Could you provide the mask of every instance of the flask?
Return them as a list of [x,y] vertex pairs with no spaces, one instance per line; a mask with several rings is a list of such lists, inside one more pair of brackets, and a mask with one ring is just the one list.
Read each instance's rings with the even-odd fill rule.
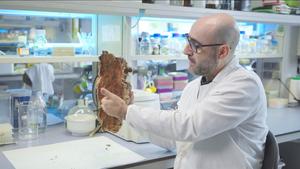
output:
[[32,97],[31,95],[30,101],[28,107],[28,111],[36,121],[38,129],[38,133],[44,133],[47,127],[47,117],[46,104],[42,97],[42,95],[41,91],[32,91]]
[[77,136],[85,136],[89,134],[95,129],[96,125],[96,121],[97,117],[95,113],[91,110],[89,109],[87,104],[87,100],[79,99],[77,105],[69,110],[68,114],[65,118],[65,126],[69,132],[71,132],[72,135]]

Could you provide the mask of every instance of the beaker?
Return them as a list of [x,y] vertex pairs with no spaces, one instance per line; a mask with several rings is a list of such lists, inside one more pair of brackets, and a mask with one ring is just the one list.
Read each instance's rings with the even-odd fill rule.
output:
[[38,136],[38,117],[32,109],[31,111],[30,101],[26,102],[23,102],[17,105],[18,117],[18,138],[21,140],[27,140],[36,139]]

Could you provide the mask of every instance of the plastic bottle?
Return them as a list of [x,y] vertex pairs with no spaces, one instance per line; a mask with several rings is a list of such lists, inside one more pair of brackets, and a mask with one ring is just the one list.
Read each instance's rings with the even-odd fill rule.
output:
[[149,55],[150,53],[150,44],[149,33],[147,32],[142,32],[141,34],[140,49],[140,54],[145,55]]
[[236,53],[238,56],[241,52],[242,54],[242,49],[243,37],[245,33],[245,31],[240,31],[240,34],[238,46],[236,48]]
[[206,0],[206,8],[218,9],[219,7],[219,1],[215,0]]
[[47,55],[47,48],[46,46],[47,42],[46,35],[46,31],[42,29],[40,30],[35,30],[36,35],[34,41],[34,47],[33,45],[34,55],[37,56],[43,56]]
[[181,6],[183,6],[183,0],[170,0],[170,5]]
[[251,4],[250,0],[245,0],[241,1],[242,3],[242,8],[241,6],[242,9],[240,10],[245,11],[251,11]]
[[168,35],[163,35],[161,36],[160,45],[160,53],[163,55],[168,55],[169,53],[169,42]]
[[193,7],[204,8],[205,8],[206,5],[206,1],[204,0],[192,0],[192,3]]
[[38,133],[42,133],[46,130],[47,126],[47,115],[46,106],[45,102],[42,97],[42,93],[39,91],[33,91],[30,100],[28,107],[28,111],[36,121],[38,128]]
[[219,0],[220,5],[220,9],[231,10],[232,9],[231,6],[231,1],[233,0]]
[[248,42],[248,50],[249,54],[253,54],[252,55],[254,54],[257,55],[256,51],[257,47],[257,37],[255,36],[250,36]]
[[180,34],[176,33],[173,33],[172,36],[171,40],[170,38],[169,51],[170,55],[176,56],[180,54],[181,43],[180,42]]
[[244,54],[248,52],[248,41],[249,39],[246,34],[245,31],[240,31],[240,40],[239,45],[238,49],[239,47],[239,52]]
[[151,37],[150,35],[151,47],[152,48],[151,53],[153,55],[159,55],[160,53],[160,43],[161,35],[158,33],[154,33]]
[[136,50],[135,51],[136,55],[140,55],[141,53],[140,49],[141,51],[141,45],[140,47],[142,38],[138,35],[136,35],[135,40],[135,44]]
[[187,33],[183,33],[185,34],[181,34],[179,38],[180,46],[180,48],[178,50],[179,55],[181,55],[182,54],[185,47],[187,43],[186,37],[187,35]]
[[234,10],[245,11],[251,11],[251,4],[250,0],[235,0],[234,3]]

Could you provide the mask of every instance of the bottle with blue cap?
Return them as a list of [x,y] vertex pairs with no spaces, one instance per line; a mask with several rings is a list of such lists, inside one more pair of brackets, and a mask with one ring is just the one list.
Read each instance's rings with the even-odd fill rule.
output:
[[160,45],[161,35],[158,33],[154,33],[154,34],[150,36],[150,38],[152,50],[151,54],[154,55],[159,55],[160,53]]

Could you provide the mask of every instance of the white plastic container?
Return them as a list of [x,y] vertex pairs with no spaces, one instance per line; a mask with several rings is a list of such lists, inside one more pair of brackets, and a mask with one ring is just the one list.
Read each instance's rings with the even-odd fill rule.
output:
[[71,135],[79,136],[83,136],[88,135],[91,131],[95,129],[96,122],[96,118],[94,115],[88,114],[73,114],[65,117],[66,122],[67,120],[66,126],[67,124],[67,130],[73,134]]

